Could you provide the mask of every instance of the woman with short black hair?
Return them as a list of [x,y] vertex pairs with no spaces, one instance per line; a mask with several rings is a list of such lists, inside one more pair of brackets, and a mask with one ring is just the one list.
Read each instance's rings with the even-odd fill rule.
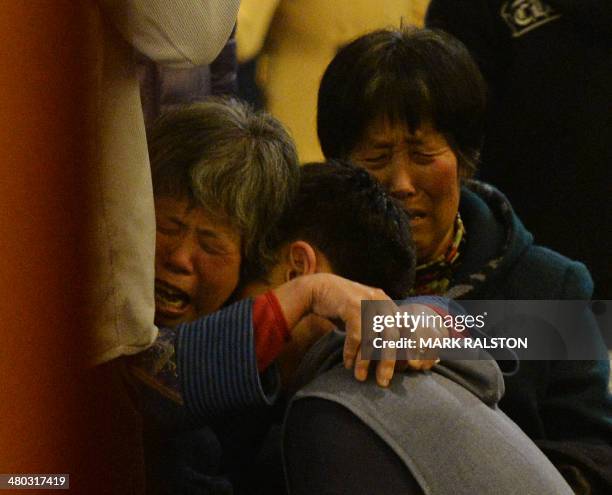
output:
[[[470,179],[475,170],[483,134],[485,87],[478,69],[465,47],[450,35],[437,31],[413,29],[389,30],[368,33],[339,50],[323,75],[318,98],[318,134],[326,158],[349,158],[378,178],[409,213],[418,257],[415,294],[438,294],[453,298],[513,300],[590,299],[594,285],[585,266],[535,244],[504,195],[490,185]],[[606,464],[612,462],[612,399],[608,391],[609,364],[600,331],[592,321],[583,318],[574,330],[601,352],[599,361],[523,361],[506,380],[506,394],[499,405],[550,457],[559,469],[588,478],[593,486],[601,486]]]

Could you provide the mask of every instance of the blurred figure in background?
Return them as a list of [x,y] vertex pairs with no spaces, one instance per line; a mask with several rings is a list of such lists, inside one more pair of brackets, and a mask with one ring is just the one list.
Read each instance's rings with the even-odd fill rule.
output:
[[238,91],[235,30],[219,54],[210,64],[193,67],[176,68],[158,64],[144,56],[140,57],[138,63],[138,71],[142,104],[146,127],[149,129],[153,121],[163,112],[181,105],[201,102],[208,96],[227,96],[236,95]]
[[586,264],[594,278],[594,298],[612,299],[612,264],[610,260],[612,210],[610,203],[612,188],[612,122],[611,118],[612,84],[612,3],[607,0],[432,0],[427,15],[427,27],[445,29],[466,44],[482,70],[489,87],[490,101],[482,159],[482,178],[499,187],[508,196],[516,211],[538,242]]
[[376,2],[369,0],[336,0],[332,2],[324,0],[295,1],[265,0],[243,0],[239,11],[236,36],[238,61],[244,65],[258,56],[257,81],[261,87],[266,108],[287,126],[295,139],[301,161],[312,161],[321,160],[322,156],[316,135],[316,96],[319,82],[325,68],[341,45],[358,36],[378,27],[414,24],[421,25],[428,0],[383,0]]

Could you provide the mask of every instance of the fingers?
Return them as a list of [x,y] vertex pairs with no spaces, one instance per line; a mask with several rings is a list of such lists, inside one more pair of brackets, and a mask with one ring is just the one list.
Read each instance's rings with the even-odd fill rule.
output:
[[[382,387],[388,387],[390,382],[393,377],[396,363],[396,354],[394,349],[388,349],[383,355],[381,359],[376,365],[376,380],[378,385]],[[354,366],[354,377],[359,381],[365,381],[368,375],[370,363],[370,360],[362,359],[361,348],[360,348],[357,354]]]
[[389,360],[381,360],[378,364],[376,368],[376,380],[378,385],[382,387],[388,387],[390,382],[393,377],[396,362],[394,358]]
[[355,364],[355,360],[360,350],[361,338],[361,330],[360,321],[358,322],[348,322],[345,331],[346,336],[345,339],[343,351],[343,360],[346,369],[351,369]]
[[431,360],[407,360],[407,367],[412,370],[419,371],[428,371],[441,361],[438,359]]
[[[347,368],[353,364],[353,372],[356,379],[360,381],[366,381],[369,371],[370,359],[363,359],[363,346],[373,344],[367,335],[362,342],[361,325],[357,332],[357,324],[346,328],[346,337],[344,351],[344,361]],[[378,386],[387,387],[392,379],[394,373],[396,357],[396,350],[392,346],[383,348],[377,359],[375,375]],[[375,305],[371,299],[369,305],[366,309],[365,320],[372,320],[372,315],[368,315],[368,311],[374,314],[392,315],[397,308],[393,302],[384,293],[368,288],[370,292],[369,297],[377,297]],[[400,337],[397,328],[387,328],[380,334],[383,340],[392,341]],[[354,362],[350,359],[355,355]]]
[[[356,380],[363,381],[367,379],[370,359],[362,359],[361,346],[370,343],[365,336],[366,344],[362,343],[361,323],[361,300],[371,301],[364,310],[387,317],[396,315],[398,309],[393,302],[383,291],[352,282],[330,274],[314,274],[303,278],[308,281],[309,297],[305,298],[310,304],[298,306],[299,311],[308,311],[328,319],[340,320],[344,323],[345,339],[343,354],[344,365],[348,369],[352,369]],[[384,346],[376,366],[376,380],[379,386],[387,387],[394,373],[396,357],[395,346]],[[425,354],[407,357],[418,358],[405,361],[397,369],[430,370],[436,363],[436,356]],[[388,342],[399,341],[401,335],[398,329],[393,327],[386,327],[381,334],[375,334]],[[425,313],[430,308],[418,306],[414,308],[410,307],[404,311]],[[365,321],[371,321],[372,317],[366,314]],[[301,317],[301,313],[296,310],[296,314]],[[419,334],[423,329],[417,329]]]
[[412,370],[421,371],[426,371],[431,369],[435,365],[441,361],[438,358],[438,353],[433,349],[418,348],[412,354],[407,361],[408,368]]
[[[394,375],[395,371],[401,372],[409,369],[415,371],[428,371],[441,361],[439,359],[425,360],[417,360],[397,361],[393,358],[380,360],[376,366],[376,380],[378,385],[385,388],[388,387]],[[354,372],[355,378],[360,381],[365,381],[368,375],[370,360],[361,360],[361,353],[359,352],[355,363]]]
[[[393,347],[384,347],[381,352],[380,359],[376,367],[376,379],[379,386],[383,387],[387,387],[394,373],[397,356],[396,349]],[[382,334],[384,339],[388,341],[398,340],[399,336],[399,332],[395,327],[385,329]],[[390,307],[386,307],[387,311],[389,311]],[[395,308],[394,303],[392,308]]]
[[354,377],[359,381],[365,381],[367,378],[370,361],[361,359],[361,350],[357,353],[357,357],[354,368]]
[[[394,373],[395,365],[395,359],[389,359],[385,360],[379,361],[376,367],[376,380],[378,385],[382,387],[388,387]],[[354,368],[354,377],[359,381],[365,381],[367,378],[369,370],[370,361],[361,359],[361,354],[359,351]]]
[[[408,369],[415,371],[428,371],[441,361],[437,358],[431,359],[413,359],[396,361],[396,353],[394,349],[385,349],[380,361],[376,363],[376,380],[378,385],[382,387],[388,387],[394,375],[395,371],[402,372]],[[361,350],[359,342],[354,343],[358,349],[352,365],[347,365],[346,356],[347,356],[346,341],[345,342],[345,367],[348,369],[353,368],[353,372],[355,379],[362,382],[366,380],[369,372],[370,360],[362,359]]]

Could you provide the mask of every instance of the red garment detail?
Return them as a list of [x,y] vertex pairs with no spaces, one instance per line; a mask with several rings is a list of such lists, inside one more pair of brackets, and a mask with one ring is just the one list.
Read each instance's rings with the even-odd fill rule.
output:
[[257,359],[258,372],[263,372],[278,356],[281,352],[286,341],[290,339],[291,335],[279,302],[273,291],[269,291],[255,298],[253,305],[253,320],[255,347],[255,352]]

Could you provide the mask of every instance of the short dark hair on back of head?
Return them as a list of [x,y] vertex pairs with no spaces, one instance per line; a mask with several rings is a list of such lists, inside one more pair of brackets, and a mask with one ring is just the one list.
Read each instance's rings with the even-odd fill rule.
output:
[[387,195],[382,186],[364,170],[344,161],[334,160],[323,163],[311,163],[303,166],[298,194],[278,225],[277,247],[296,240],[303,240],[309,242],[326,256],[336,274],[360,283],[382,289],[392,298],[399,299],[406,297],[413,284],[416,258],[410,232],[409,219],[404,211],[394,199]]
[[480,71],[465,46],[452,36],[441,31],[413,28],[378,30],[357,38],[339,51],[327,68],[322,79],[318,96],[317,130],[323,153],[328,158],[347,158],[362,138],[368,125],[380,118],[388,119],[392,124],[403,123],[413,132],[425,123],[429,123],[445,136],[458,159],[459,170],[464,178],[470,177],[475,172],[482,143],[486,97],[486,87]]

